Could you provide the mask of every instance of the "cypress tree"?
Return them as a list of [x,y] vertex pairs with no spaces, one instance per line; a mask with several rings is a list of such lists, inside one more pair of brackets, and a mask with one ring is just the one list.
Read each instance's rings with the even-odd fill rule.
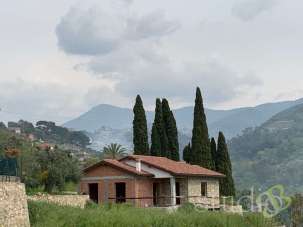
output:
[[192,157],[191,151],[191,147],[190,143],[184,147],[183,152],[183,160],[188,163],[191,163],[191,155]]
[[[156,100],[155,117],[153,125],[152,133],[152,142],[151,153],[153,154],[157,154],[160,152],[154,149],[158,148],[157,149],[159,148],[159,143],[158,145],[159,139],[156,138],[159,137],[160,139],[160,146],[161,148],[160,153],[162,157],[167,157],[168,145],[168,141],[167,137],[164,123],[163,119],[162,104],[160,100],[160,99],[157,98]],[[157,133],[154,136],[153,134]]]
[[177,161],[181,160],[179,158],[179,151],[178,132],[176,122],[173,113],[170,109],[168,101],[165,99],[162,100],[162,105],[163,119],[166,133],[168,141],[168,148],[167,157],[173,160]]
[[216,172],[217,168],[217,147],[215,139],[212,136],[211,140],[210,145],[212,160],[213,162],[213,166],[212,170],[215,170]]
[[150,152],[152,156],[161,156],[161,143],[160,136],[158,132],[158,130],[155,124],[154,123],[152,127],[151,140],[151,150]]
[[218,140],[217,155],[217,171],[225,175],[227,177],[220,179],[220,194],[224,196],[235,196],[235,190],[234,181],[232,175],[232,167],[228,151],[228,149],[225,138],[222,132],[219,132]]
[[133,110],[134,115],[133,126],[133,138],[134,150],[134,154],[148,155],[149,154],[148,133],[147,126],[147,122],[142,100],[140,96],[138,95],[137,95],[135,104]]
[[192,135],[192,153],[193,157],[191,161],[191,164],[196,164],[206,168],[212,169],[214,167],[213,166],[210,148],[210,144],[208,131],[206,119],[201,92],[199,87],[197,87],[196,91],[196,95],[194,111],[194,115]]

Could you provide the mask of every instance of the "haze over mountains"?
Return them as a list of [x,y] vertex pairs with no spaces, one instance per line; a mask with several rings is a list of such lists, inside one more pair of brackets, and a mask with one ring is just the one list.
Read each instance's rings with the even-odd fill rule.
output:
[[283,184],[288,191],[295,192],[303,191],[303,172],[298,170],[302,169],[303,163],[303,104],[300,104],[287,109],[275,115],[260,126],[254,129],[248,129],[240,136],[232,139],[229,145],[231,156],[233,163],[234,175],[238,188],[248,188],[252,186],[264,187],[268,187],[275,184]]
[[[294,101],[288,101],[273,103],[268,103],[253,107],[249,107],[226,110],[220,110],[206,109],[206,112],[209,130],[211,135],[216,135],[219,130],[223,131],[228,139],[239,134],[246,128],[259,126],[274,115],[290,107],[303,103],[303,99],[299,99]],[[131,129],[133,117],[132,109],[118,107],[105,104],[100,104],[77,118],[67,122],[63,126],[79,130],[84,130],[92,133],[102,127],[105,127],[115,129]],[[173,110],[179,131],[183,131],[185,134],[191,132],[193,117],[193,107],[185,107]],[[154,111],[147,111],[146,113],[148,124],[152,124],[154,116]]]

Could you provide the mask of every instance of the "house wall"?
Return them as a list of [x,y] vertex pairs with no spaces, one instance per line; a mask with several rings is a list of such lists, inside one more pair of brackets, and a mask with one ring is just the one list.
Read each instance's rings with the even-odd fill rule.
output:
[[[203,206],[203,207],[208,208],[218,208],[220,204],[219,193],[219,180],[215,178],[211,178],[193,177],[189,177],[188,180],[188,202]],[[201,195],[201,183],[206,181],[207,185],[207,196],[203,197]]]
[[116,196],[115,184],[118,183],[122,183],[122,182],[126,184],[126,202],[142,207],[152,206],[153,202],[152,197],[152,181],[147,177],[141,177],[129,174],[118,169],[108,166],[103,165],[95,168],[85,173],[81,180],[79,189],[81,193],[85,194],[89,194],[89,183],[98,183],[98,203],[114,203]]

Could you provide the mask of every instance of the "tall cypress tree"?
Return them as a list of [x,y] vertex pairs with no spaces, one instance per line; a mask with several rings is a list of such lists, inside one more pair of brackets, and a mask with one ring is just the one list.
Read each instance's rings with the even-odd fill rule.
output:
[[234,181],[232,175],[232,167],[228,151],[228,149],[225,138],[222,132],[219,132],[218,140],[217,155],[217,171],[225,175],[227,177],[220,179],[220,194],[224,196],[235,196],[235,190]]
[[153,156],[161,156],[161,141],[160,136],[158,132],[158,130],[155,124],[154,123],[152,127],[151,140],[151,149],[150,154]]
[[184,147],[183,152],[183,160],[188,163],[191,163],[191,158],[192,156],[191,151],[191,147],[190,143]]
[[[160,152],[158,151],[154,149],[159,148],[158,141],[159,143],[159,139],[155,139],[159,136],[160,140],[161,151],[160,151],[162,157],[167,157],[168,145],[168,141],[167,137],[164,123],[163,119],[162,104],[160,100],[157,97],[156,102],[155,117],[153,125],[152,135],[152,139],[151,154],[156,154]],[[158,135],[153,135],[156,133]]]
[[168,148],[167,157],[173,160],[178,161],[179,161],[179,151],[178,132],[176,122],[173,113],[170,109],[168,101],[165,99],[162,100],[162,105],[163,119],[166,133],[168,141]]
[[215,139],[212,136],[211,140],[210,145],[212,160],[213,162],[213,166],[212,170],[215,170],[216,172],[217,168],[217,147]]
[[149,154],[148,133],[147,126],[147,122],[142,100],[140,96],[138,95],[137,94],[136,101],[136,102],[133,109],[134,116],[133,125],[133,138],[134,150],[134,154],[138,154],[147,155]]
[[206,168],[212,169],[213,167],[211,153],[210,148],[210,144],[208,130],[206,119],[201,92],[199,87],[197,87],[196,91],[196,95],[194,111],[193,129],[192,132],[192,152],[193,158],[191,162],[192,164],[196,164]]

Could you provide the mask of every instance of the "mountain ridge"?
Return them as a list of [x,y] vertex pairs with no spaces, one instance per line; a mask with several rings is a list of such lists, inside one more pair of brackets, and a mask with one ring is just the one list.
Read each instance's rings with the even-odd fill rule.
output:
[[[227,110],[205,109],[210,135],[215,136],[219,130],[223,131],[228,139],[241,133],[246,128],[259,126],[271,117],[279,112],[303,102],[303,98],[291,101],[285,101],[273,103],[266,103],[258,105],[254,107],[243,107]],[[64,127],[80,130],[84,130],[92,133],[93,132],[104,126],[116,129],[124,129],[132,127],[133,114],[131,108],[119,107],[108,104],[99,104],[78,117],[63,124]],[[178,128],[187,131],[191,131],[192,126],[193,110],[193,106],[187,106],[173,110],[177,123]],[[146,111],[147,120],[149,125],[153,122],[154,115],[154,111]]]
[[303,104],[301,103],[278,113],[261,125],[253,129],[248,129],[240,136],[233,138],[229,143],[230,151],[233,164],[234,176],[238,186],[243,189],[248,187],[255,186],[265,188],[275,184],[281,184],[285,186],[288,191],[294,192],[302,190],[303,186],[302,180],[303,176],[302,172],[296,171],[303,166]]

